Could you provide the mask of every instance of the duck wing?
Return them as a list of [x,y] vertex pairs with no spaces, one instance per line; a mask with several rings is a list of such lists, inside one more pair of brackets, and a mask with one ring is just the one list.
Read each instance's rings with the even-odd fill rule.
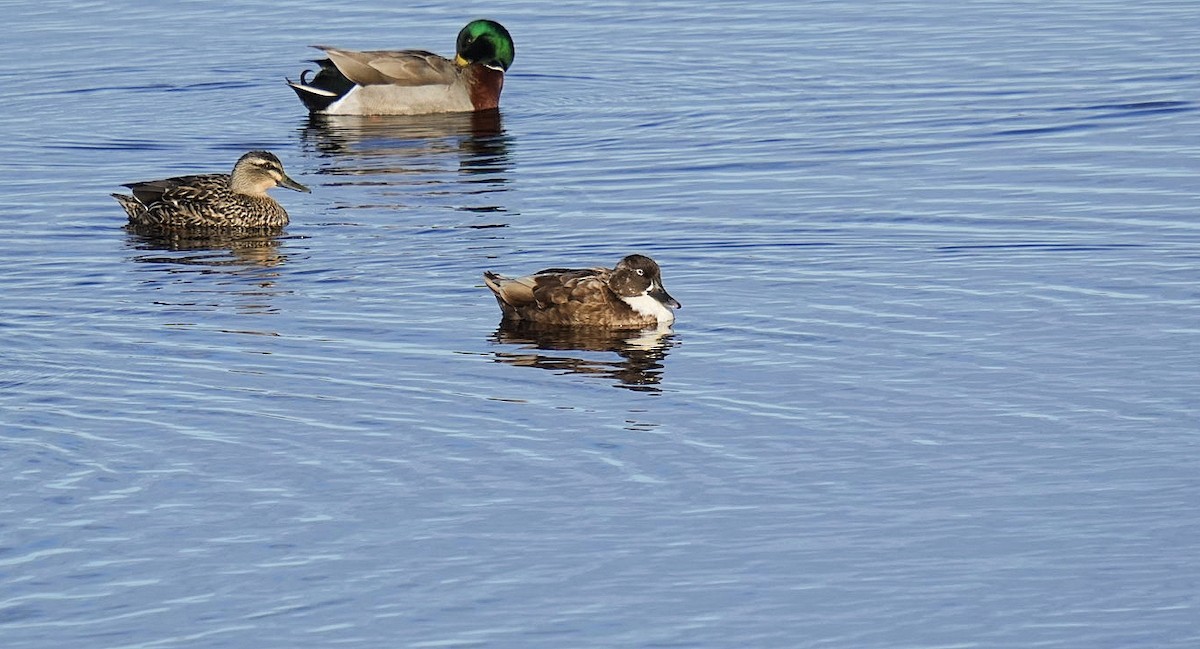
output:
[[443,85],[451,83],[458,77],[458,69],[453,62],[439,55],[424,50],[366,51],[356,51],[324,46],[314,46],[325,52],[335,67],[348,79],[358,85],[397,85],[406,86]]
[[165,201],[175,203],[203,200],[226,190],[229,183],[229,174],[203,174],[175,177],[157,180],[133,183],[123,185],[131,190],[138,201],[147,206]]
[[607,300],[609,291],[607,281],[611,271],[603,268],[571,269],[552,268],[540,271],[524,279],[531,281],[531,291],[534,301],[541,307],[571,303],[603,302]]
[[509,278],[490,271],[484,273],[485,282],[501,302],[517,309],[533,307],[542,308],[558,304],[587,299],[588,294],[604,287],[606,269],[575,269],[549,268],[523,277]]

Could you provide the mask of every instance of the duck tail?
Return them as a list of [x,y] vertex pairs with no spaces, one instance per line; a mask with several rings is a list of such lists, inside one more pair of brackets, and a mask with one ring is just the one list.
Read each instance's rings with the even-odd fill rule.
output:
[[530,278],[520,278],[514,279],[505,277],[491,271],[485,271],[483,275],[486,284],[493,293],[503,309],[520,307],[536,302],[533,291],[534,284]]
[[115,193],[110,195],[115,198],[127,214],[131,222],[136,221],[145,211],[145,207],[142,203],[138,201],[132,196]]
[[343,75],[329,59],[318,59],[312,61],[321,67],[309,80],[308,75],[313,71],[305,70],[301,73],[298,83],[286,78],[287,84],[294,90],[299,98],[311,113],[321,112],[340,99],[353,88],[355,84]]
[[492,271],[484,271],[483,276],[485,283],[490,290],[499,297],[502,290],[501,283],[506,278]]

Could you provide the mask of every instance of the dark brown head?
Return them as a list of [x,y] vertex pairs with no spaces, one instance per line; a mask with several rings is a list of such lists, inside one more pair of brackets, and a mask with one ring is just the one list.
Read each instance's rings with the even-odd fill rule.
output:
[[654,260],[644,255],[634,254],[626,257],[617,264],[608,282],[610,289],[628,303],[646,295],[664,306],[672,309],[681,308],[680,303],[670,296],[663,286],[660,268]]

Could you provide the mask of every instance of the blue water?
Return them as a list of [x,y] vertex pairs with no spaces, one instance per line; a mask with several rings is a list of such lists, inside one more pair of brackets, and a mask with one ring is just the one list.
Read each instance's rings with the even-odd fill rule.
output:
[[[1200,647],[1200,400],[1200,157],[1200,10],[1191,2],[753,2],[740,5],[497,2],[488,7],[297,1],[284,3],[9,3],[0,66],[0,551],[0,645],[7,649],[229,647],[1161,647]],[[311,122],[282,78],[299,74],[315,42],[353,48],[419,47],[449,53],[461,24],[485,14],[507,25],[518,45],[497,120],[460,116]],[[682,309],[672,331],[639,336],[541,335],[504,330],[480,272],[523,273],[547,266],[612,264],[631,251],[654,256]],[[128,234],[111,193],[127,182],[226,169],[249,148],[271,149],[312,195],[276,191],[293,223],[279,236],[174,247]]]

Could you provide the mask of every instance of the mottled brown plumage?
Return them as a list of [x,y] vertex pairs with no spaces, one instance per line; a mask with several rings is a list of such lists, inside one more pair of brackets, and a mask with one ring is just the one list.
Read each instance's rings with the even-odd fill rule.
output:
[[288,223],[288,216],[284,208],[266,193],[268,189],[278,186],[305,192],[311,190],[287,176],[280,161],[274,154],[264,151],[252,151],[240,157],[231,174],[190,175],[123,185],[132,190],[133,195],[111,194],[125,210],[132,228],[145,231],[201,231],[221,229],[253,229],[280,228]]
[[506,278],[490,271],[484,273],[485,282],[492,291],[502,311],[505,320],[564,326],[595,326],[615,328],[633,328],[672,323],[675,317],[671,310],[681,306],[663,289],[660,268],[651,258],[641,255],[630,255],[621,260],[614,269],[600,268],[574,269],[550,268],[521,278]]

